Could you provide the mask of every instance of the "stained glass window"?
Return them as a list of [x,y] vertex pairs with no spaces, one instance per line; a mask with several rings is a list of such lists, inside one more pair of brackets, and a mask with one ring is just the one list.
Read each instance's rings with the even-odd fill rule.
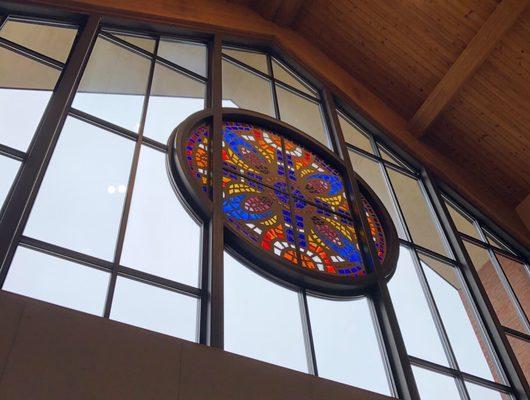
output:
[[[226,226],[238,239],[251,244],[259,250],[251,250],[259,256],[265,256],[261,251],[271,255],[283,268],[324,276],[349,279],[356,281],[370,273],[372,268],[363,262],[351,204],[347,195],[344,178],[340,171],[342,167],[330,157],[328,162],[309,146],[299,144],[292,133],[288,138],[279,131],[262,127],[255,123],[231,120],[223,122],[222,139],[222,162],[223,168],[222,187],[223,201],[222,205]],[[198,191],[209,193],[209,148],[210,128],[207,123],[198,122],[194,128],[181,132],[180,145],[181,159],[187,167],[187,174]],[[377,255],[381,263],[386,259],[388,244],[378,205],[374,206],[364,190],[360,199]]]

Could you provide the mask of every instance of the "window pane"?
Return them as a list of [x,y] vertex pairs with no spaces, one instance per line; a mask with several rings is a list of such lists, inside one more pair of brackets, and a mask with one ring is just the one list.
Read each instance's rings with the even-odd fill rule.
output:
[[22,151],[26,151],[47,105],[60,74],[59,70],[53,69],[30,59],[0,47],[0,122],[0,143]]
[[109,260],[113,259],[115,247],[132,157],[134,142],[75,119],[68,118],[59,139],[25,230],[26,235],[94,256]]
[[159,44],[158,52],[158,56],[166,59],[176,64],[200,75],[206,77],[207,73],[207,65],[206,60],[207,52],[207,48],[204,44],[176,41],[161,40]]
[[297,77],[297,75],[286,67],[281,64],[273,59],[272,62],[273,72],[275,79],[279,80],[293,87],[314,97],[317,97],[317,92],[313,89],[301,79]]
[[458,210],[454,207],[449,202],[445,201],[446,206],[453,221],[456,227],[459,232],[464,233],[477,239],[482,240],[477,230],[471,221]]
[[514,254],[512,250],[507,246],[499,239],[494,236],[487,231],[483,229],[483,231],[486,237],[487,241],[490,245],[507,251],[513,254]]
[[351,123],[340,114],[338,115],[340,126],[346,142],[354,146],[373,154],[372,148],[369,137],[364,134],[358,127]]
[[256,274],[225,253],[224,264],[224,310],[225,350],[304,372],[308,372],[298,294],[269,281]]
[[424,359],[443,365],[448,365],[444,350],[441,342],[419,280],[415,268],[411,253],[407,248],[401,246],[396,272],[389,282],[388,286],[390,291],[402,334],[409,354]]
[[353,151],[349,151],[350,159],[355,172],[361,176],[366,181],[370,187],[377,195],[382,202],[389,213],[393,221],[400,238],[406,239],[406,236],[398,216],[397,210],[392,200],[379,163],[361,155]]
[[121,264],[169,279],[195,286],[198,284],[199,258],[201,240],[200,227],[195,223],[184,209],[171,186],[166,170],[165,161],[165,154],[144,146],[141,152],[129,215],[121,260]]
[[322,114],[320,105],[304,98],[277,85],[277,94],[281,119],[299,129],[308,135],[327,146],[331,148],[329,141]]
[[525,376],[527,381],[530,382],[530,342],[523,340],[511,335],[507,335],[507,337],[520,365],[523,372]]
[[460,396],[454,378],[414,366],[412,367],[421,400],[460,400]]
[[251,51],[228,48],[224,47],[222,51],[223,53],[228,55],[235,59],[244,63],[266,74],[269,74],[268,69],[267,62],[267,58],[265,54],[260,53]]
[[198,300],[192,297],[123,277],[117,277],[110,317],[111,319],[165,334],[193,341],[197,341],[197,328]]
[[466,382],[466,386],[470,399],[471,400],[502,400],[506,399],[507,400],[512,397],[506,394],[502,394],[499,392],[470,382]]
[[0,37],[4,38],[30,49],[62,62],[67,60],[71,47],[77,33],[76,29],[48,25],[35,23],[31,23],[8,20],[1,29],[0,33]]
[[501,266],[509,282],[517,297],[517,298],[527,317],[530,317],[530,276],[527,267],[523,264],[507,257],[497,254],[496,255],[497,259]]
[[377,336],[372,320],[366,299],[350,301],[334,301],[308,296],[308,304],[319,376],[366,389],[389,395],[391,394],[378,344]]
[[491,380],[501,380],[496,370],[495,364],[487,349],[488,345],[485,341],[466,296],[460,280],[453,267],[424,255],[420,255],[421,263],[432,293],[457,360],[460,370]]
[[396,165],[404,168],[410,171],[411,169],[403,162],[396,156],[391,153],[383,147],[382,146],[378,144],[377,146],[379,150],[381,156],[384,160]]
[[0,155],[0,211],[4,203],[11,187],[14,181],[21,163],[19,161],[6,157]]
[[115,36],[125,41],[145,50],[149,52],[154,52],[155,41],[152,39],[139,36],[136,36],[128,34],[112,34]]
[[442,234],[434,219],[435,218],[422,192],[419,182],[415,179],[409,177],[394,170],[387,168],[391,180],[414,242],[424,247],[445,255],[449,255],[442,238]]
[[16,252],[10,267],[3,289],[9,291],[66,307],[97,315],[103,314],[110,274],[93,268],[25,248],[19,247]]
[[501,323],[505,326],[524,332],[524,328],[516,310],[497,273],[491,261],[487,250],[464,240],[464,244],[480,279]]
[[222,64],[223,74],[223,79],[222,83],[223,89],[223,99],[231,101],[237,107],[263,113],[273,117],[275,116],[272,98],[271,85],[269,81],[227,61],[223,60]]
[[204,108],[205,101],[204,101],[206,86],[202,83],[157,63],[155,69],[149,102],[146,122],[144,131],[144,135],[165,144],[173,130],[185,119],[190,115]]
[[96,42],[73,103],[73,107],[107,121],[135,132],[138,131],[147,83],[150,64],[150,60],[133,52],[99,37]]

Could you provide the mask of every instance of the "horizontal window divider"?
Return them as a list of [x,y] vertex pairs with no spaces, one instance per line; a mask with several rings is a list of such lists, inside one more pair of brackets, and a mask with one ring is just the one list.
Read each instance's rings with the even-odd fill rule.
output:
[[383,161],[386,167],[394,170],[408,176],[409,177],[418,180],[422,179],[421,178],[421,174],[419,173],[413,172],[405,168],[395,164],[383,159]]
[[97,127],[131,140],[136,141],[138,137],[138,134],[134,132],[111,123],[99,118],[92,115],[79,110],[72,107],[69,112],[69,115],[77,119],[90,124]]
[[410,242],[405,239],[399,238],[400,244],[415,250],[437,260],[445,263],[451,266],[456,267],[458,266],[457,261],[446,256],[435,252],[435,251],[429,249],[417,244]]
[[313,102],[317,104],[321,104],[321,99],[315,96],[310,95],[284,82],[276,78],[272,78],[272,80],[276,85],[294,93],[305,99]]
[[166,59],[157,55],[156,58],[156,62],[169,68],[175,71],[183,74],[197,81],[205,84],[208,82],[208,78],[204,77],[203,76],[188,69]]
[[115,36],[107,31],[102,31],[101,31],[98,36],[118,46],[150,60],[154,57],[154,54],[144,49],[122,39]]
[[47,17],[40,18],[42,17],[27,15],[11,14],[8,16],[8,20],[19,22],[33,23],[33,24],[49,26],[69,28],[78,29],[79,26],[69,20],[58,17],[54,17],[51,19]]
[[77,263],[109,272],[111,272],[113,264],[112,262],[95,257],[43,241],[22,235],[20,239],[19,244],[24,247],[44,253]]
[[456,378],[462,379],[465,381],[473,383],[499,391],[506,393],[512,393],[512,389],[506,385],[488,380],[480,377],[445,366],[433,362],[409,355],[409,359],[412,365],[449,376]]
[[142,136],[142,144],[156,150],[166,153],[168,150],[167,145],[166,145],[148,137],[144,136]]
[[202,291],[201,289],[185,284],[141,271],[137,269],[120,265],[118,268],[118,276],[134,278],[149,284],[168,289],[179,293],[197,298],[201,298]]
[[0,144],[0,154],[19,161],[23,161],[26,157],[26,154],[23,152],[6,145]]
[[459,235],[466,241],[470,243],[478,246],[484,249],[490,249],[497,254],[501,255],[526,265],[526,260],[520,257],[505,249],[497,247],[473,237],[459,231],[458,230]]
[[348,150],[353,151],[357,153],[362,156],[369,158],[373,161],[382,163],[386,166],[388,166],[412,178],[419,179],[421,174],[416,174],[407,169],[403,167],[392,163],[382,158],[363,149],[357,147],[350,143],[346,142]]
[[222,53],[222,57],[223,59],[243,68],[248,70],[256,75],[257,75],[268,80],[272,81],[272,77],[268,74],[249,65],[225,53]]
[[504,326],[502,327],[506,334],[528,342],[529,342],[530,345],[530,335],[526,333],[520,331]]
[[65,64],[59,61],[23,46],[4,38],[0,37],[0,46],[26,57],[38,62],[42,64],[60,71],[63,69]]

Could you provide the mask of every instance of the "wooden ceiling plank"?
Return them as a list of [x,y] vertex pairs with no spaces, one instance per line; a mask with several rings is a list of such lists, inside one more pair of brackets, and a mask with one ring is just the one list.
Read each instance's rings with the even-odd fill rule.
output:
[[421,138],[435,120],[443,111],[467,81],[482,64],[498,42],[521,15],[528,4],[528,0],[503,0],[497,7],[452,66],[411,119],[408,125],[409,129],[416,137]]
[[281,26],[286,27],[291,26],[294,21],[298,15],[304,3],[304,0],[283,0],[282,4],[275,17],[274,22]]
[[261,16],[267,19],[272,21],[274,19],[283,3],[283,0],[275,0],[259,1],[259,0],[254,2],[253,7]]

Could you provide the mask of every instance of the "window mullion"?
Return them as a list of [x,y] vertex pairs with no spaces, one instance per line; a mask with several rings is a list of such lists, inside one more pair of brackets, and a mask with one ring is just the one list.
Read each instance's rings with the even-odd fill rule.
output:
[[503,368],[500,372],[505,373],[518,398],[524,398],[530,396],[530,389],[527,382],[504,333],[490,301],[467,252],[438,189],[429,172],[423,169],[422,175],[426,190],[447,237],[451,249],[457,260],[472,301],[475,305],[493,346],[495,354],[499,359]]
[[379,328],[382,330],[386,345],[387,355],[389,357],[397,392],[400,398],[407,400],[415,400],[420,398],[411,367],[408,359],[403,339],[398,325],[397,318],[391,301],[389,292],[381,270],[376,265],[380,265],[371,236],[366,217],[363,211],[358,184],[349,159],[346,143],[337,117],[335,102],[330,91],[326,88],[322,92],[324,110],[329,126],[334,147],[338,153],[346,169],[346,177],[352,190],[347,191],[350,195],[350,202],[358,211],[357,219],[360,219],[362,230],[359,234],[361,249],[365,251],[363,259],[370,262],[374,269],[373,273],[377,274],[378,278],[372,299],[379,323]]
[[[146,92],[142,108],[141,118],[130,170],[129,179],[127,186],[127,190],[121,217],[114,257],[113,267],[108,289],[106,302],[105,306],[104,317],[109,318],[115,289],[120,261],[124,243],[128,219],[131,206],[133,192],[139,161],[140,153],[142,146],[143,133],[145,125],[155,68],[156,62],[154,55],[151,61]],[[155,40],[155,47],[154,54],[158,51],[159,39]]]
[[23,164],[11,196],[4,210],[4,217],[0,223],[0,287],[4,282],[12,259],[28,218],[51,157],[83,73],[93,46],[96,40],[102,16],[96,15],[90,15],[80,33],[58,83],[31,145],[27,153],[27,159]]

